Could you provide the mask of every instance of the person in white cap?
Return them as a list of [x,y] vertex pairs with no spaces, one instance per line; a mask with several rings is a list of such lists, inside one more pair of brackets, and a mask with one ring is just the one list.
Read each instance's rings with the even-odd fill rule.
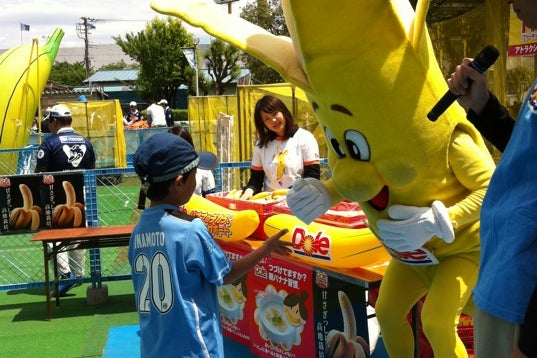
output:
[[124,116],[123,120],[123,124],[126,125],[131,125],[139,121],[144,120],[144,118],[142,114],[137,108],[137,104],[135,101],[131,101],[129,105],[129,112]]
[[174,126],[174,122],[172,110],[169,106],[167,101],[166,99],[162,99],[157,103],[160,105],[161,105],[165,112],[165,115],[167,127],[172,127]]
[[164,109],[160,105],[156,104],[155,100],[151,99],[150,101],[150,106],[146,109],[147,115],[147,122],[150,128],[161,127],[165,127],[167,126]]
[[[52,135],[45,138],[39,147],[37,155],[37,161],[35,171],[36,173],[47,172],[57,172],[69,170],[94,169],[96,162],[96,157],[94,149],[90,141],[81,135],[75,132],[72,126],[72,115],[70,109],[64,105],[59,104],[50,108],[47,119],[49,128]],[[66,279],[83,278],[85,271],[85,250],[71,250],[67,252],[62,252],[57,255],[59,273],[62,280]],[[70,283],[60,282],[58,290],[58,295],[63,296],[72,288],[77,285],[71,281]],[[52,293],[53,296],[57,293]]]

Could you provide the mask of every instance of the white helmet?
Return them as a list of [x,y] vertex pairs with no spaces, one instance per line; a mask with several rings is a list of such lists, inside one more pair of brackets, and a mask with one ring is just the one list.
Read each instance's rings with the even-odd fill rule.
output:
[[133,106],[136,107],[137,105],[138,104],[134,101],[131,101],[129,105],[129,106]]
[[69,109],[69,108],[64,105],[55,105],[50,109],[49,116],[55,118],[64,118],[71,117],[71,113]]

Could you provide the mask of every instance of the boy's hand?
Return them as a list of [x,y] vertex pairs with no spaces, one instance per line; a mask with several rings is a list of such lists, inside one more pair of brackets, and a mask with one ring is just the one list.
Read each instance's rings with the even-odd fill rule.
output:
[[267,252],[266,256],[269,257],[273,251],[281,255],[287,256],[291,254],[293,250],[289,247],[292,247],[292,243],[287,241],[279,240],[290,231],[287,229],[283,229],[274,235],[266,239],[262,247],[266,248]]

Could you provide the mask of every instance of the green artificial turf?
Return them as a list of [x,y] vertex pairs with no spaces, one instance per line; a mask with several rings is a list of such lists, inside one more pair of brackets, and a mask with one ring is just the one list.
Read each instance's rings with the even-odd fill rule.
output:
[[71,290],[66,297],[61,298],[60,307],[56,307],[52,300],[52,317],[50,321],[46,320],[46,303],[44,295],[45,288],[6,291],[0,292],[0,357],[32,358],[43,357],[101,357],[103,352],[110,327],[137,324],[138,318],[135,308],[132,284],[131,280],[107,282],[109,298],[107,302],[98,306],[91,306],[86,303],[86,289],[91,285],[85,284]]

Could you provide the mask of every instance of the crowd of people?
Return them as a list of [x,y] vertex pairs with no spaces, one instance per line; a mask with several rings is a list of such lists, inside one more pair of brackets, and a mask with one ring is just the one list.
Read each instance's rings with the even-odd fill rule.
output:
[[151,99],[149,101],[149,105],[146,109],[146,114],[147,118],[143,116],[142,112],[139,111],[137,107],[137,102],[133,101],[130,102],[129,109],[123,118],[123,123],[125,127],[134,129],[172,127],[174,126],[174,121],[172,109],[170,108],[166,99],[161,99],[157,104],[155,100]]
[[[148,128],[170,127],[169,133],[158,133],[141,142],[134,156],[134,168],[141,181],[139,208],[144,209],[132,235],[133,239],[160,232],[166,239],[161,245],[138,245],[139,240],[131,240],[128,257],[131,265],[136,304],[139,315],[142,356],[223,356],[223,339],[216,287],[236,280],[248,272],[257,262],[275,252],[285,255],[289,253],[288,245],[280,240],[285,230],[269,238],[258,249],[232,262],[217,244],[202,221],[186,215],[178,210],[194,194],[204,196],[217,190],[211,170],[217,164],[216,156],[196,152],[190,133],[180,126],[174,126],[172,111],[166,99],[158,101],[151,100],[144,117],[133,100],[123,120],[125,127],[146,121]],[[515,121],[487,86],[486,75],[473,69],[470,58],[465,58],[447,81],[450,90],[467,112],[467,117],[484,136],[503,153],[486,191],[480,214],[480,256],[477,283],[472,292],[475,309],[473,315],[476,358],[495,357],[517,358],[537,357],[537,203],[535,195],[537,153],[533,147],[532,139],[537,138],[537,79],[532,85]],[[254,122],[257,136],[251,160],[250,177],[242,191],[241,199],[246,200],[259,192],[291,187],[297,178],[320,178],[319,146],[313,134],[298,126],[284,102],[276,96],[266,95],[256,102],[254,113]],[[36,172],[58,171],[95,168],[95,153],[90,141],[73,131],[71,111],[66,106],[57,105],[49,108],[40,124],[41,131],[51,133],[39,147]],[[69,255],[76,256],[72,261],[64,252],[58,260],[61,279],[71,279],[84,276],[84,250],[72,250]],[[537,29],[537,2],[530,0],[509,1],[520,19],[530,28]],[[145,290],[148,277],[156,277],[167,285],[149,286],[150,291],[166,287],[165,302],[148,302],[161,294],[150,294]],[[64,146],[82,153],[76,161],[71,160]],[[74,284],[59,284],[59,294],[64,295]],[[157,259],[160,264],[158,275],[151,276],[154,268],[150,263]],[[162,339],[163,335],[182,339]],[[146,209],[146,195],[151,205]],[[79,262],[75,268],[68,262]]]
[[[483,201],[480,217],[481,248],[477,283],[471,294],[476,307],[474,313],[474,337],[476,357],[504,357],[509,358],[536,357],[537,309],[537,218],[535,214],[537,207],[534,192],[536,178],[533,164],[537,159],[531,140],[537,135],[537,97],[537,81],[532,85],[515,121],[509,116],[507,111],[487,88],[486,75],[472,69],[470,58],[465,58],[448,80],[450,91],[459,96],[458,101],[467,111],[467,117],[483,135],[503,153],[491,179]],[[296,178],[319,178],[319,161],[318,146],[311,134],[297,127],[286,107],[276,97],[266,96],[256,103],[254,115],[257,137],[253,155],[250,179],[243,190],[241,199],[248,199],[259,191],[290,187]],[[137,172],[144,183],[149,183],[148,191],[156,184],[164,182],[160,196],[150,195],[156,205],[171,205],[167,210],[159,209],[157,213],[144,212],[144,216],[138,225],[134,235],[140,235],[145,232],[167,230],[163,216],[174,216],[175,209],[194,191],[195,183],[188,184],[190,168],[197,166],[169,158],[152,165],[151,158],[166,158],[162,145],[145,141],[136,153]],[[211,303],[202,316],[214,317],[212,331],[201,331],[196,327],[190,327],[191,347],[217,347],[221,342],[221,329],[218,316],[213,315],[217,299],[214,295],[214,287],[225,283],[227,272],[235,267],[236,262],[222,262],[213,266],[223,268],[224,274],[215,279],[211,271],[203,275],[211,284]],[[142,351],[164,349],[184,349],[183,345],[157,347],[150,343],[155,341],[152,326],[165,322],[168,318],[153,311],[145,312],[139,310],[142,330]],[[537,3],[531,0],[509,1],[518,17],[530,28],[537,29]],[[170,145],[165,153],[185,151],[185,145],[174,138],[169,137],[159,140]],[[153,251],[131,245],[129,255],[134,268],[136,258],[146,250],[149,256],[154,255]],[[137,298],[144,278],[142,272],[133,270],[133,276]],[[188,297],[200,297],[208,286],[204,285]],[[205,242],[202,226],[193,243]],[[164,168],[172,168],[169,176],[155,178]],[[190,161],[198,161],[191,145],[188,149]],[[193,313],[192,308],[178,313],[182,318]],[[172,284],[174,290],[181,290],[181,283]],[[277,237],[268,240],[276,248]],[[194,219],[184,225],[196,225]],[[186,241],[177,246],[187,245]]]

